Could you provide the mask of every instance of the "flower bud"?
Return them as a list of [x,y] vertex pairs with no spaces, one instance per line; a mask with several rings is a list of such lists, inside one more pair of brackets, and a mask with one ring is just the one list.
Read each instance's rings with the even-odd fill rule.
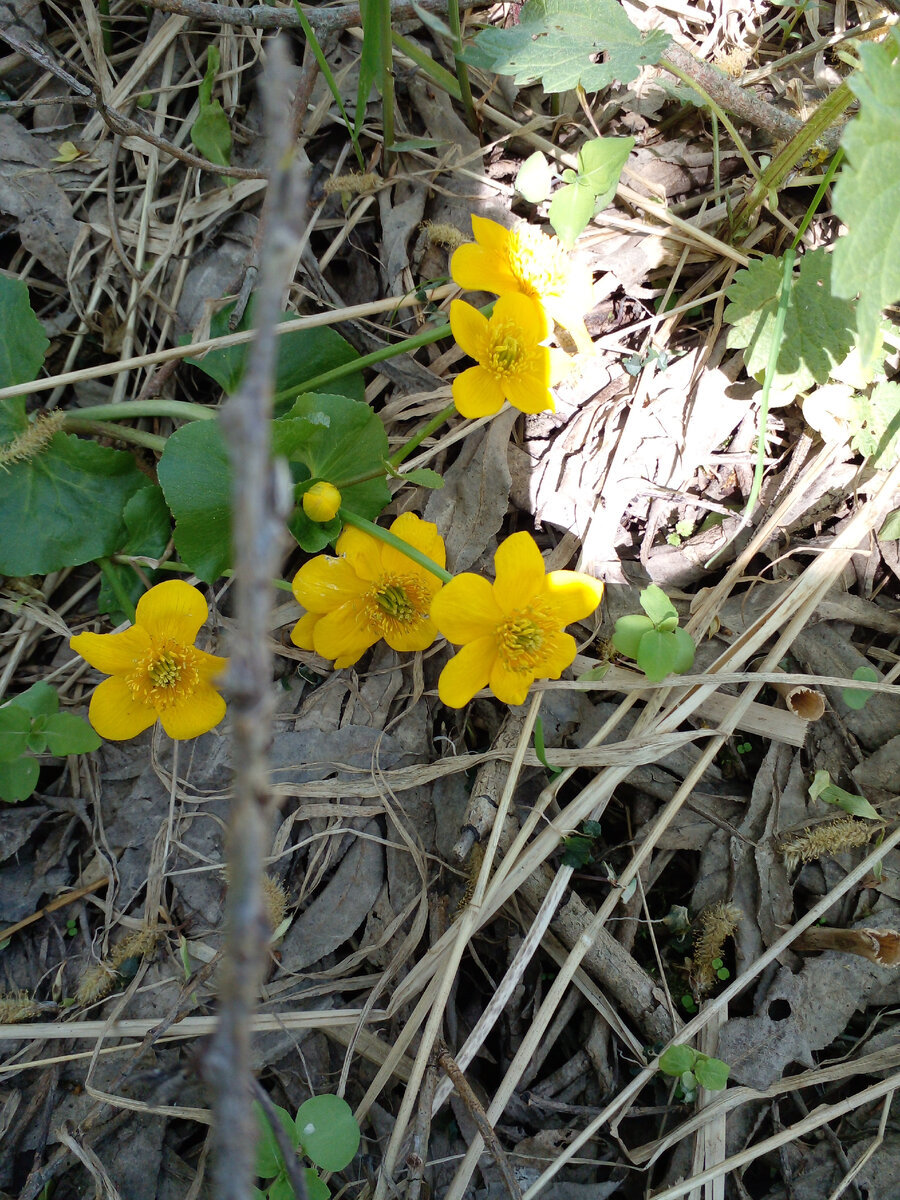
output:
[[316,482],[302,497],[302,507],[307,517],[311,520],[318,523],[325,523],[333,519],[337,513],[342,501],[341,495],[337,488],[325,481]]

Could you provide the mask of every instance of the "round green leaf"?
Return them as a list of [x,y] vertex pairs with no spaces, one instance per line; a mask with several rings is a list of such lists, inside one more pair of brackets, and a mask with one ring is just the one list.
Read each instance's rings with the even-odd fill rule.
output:
[[[270,1179],[278,1175],[283,1170],[284,1160],[270,1124],[258,1101],[254,1101],[252,1106],[256,1117],[257,1125],[257,1142],[255,1166],[255,1174],[262,1179]],[[287,1110],[275,1105],[278,1118],[294,1148],[299,1144],[298,1134],[293,1120]]]
[[677,648],[677,656],[671,670],[677,674],[683,674],[690,670],[693,665],[696,647],[690,635],[682,627],[674,629],[672,635],[675,640]]
[[540,151],[536,151],[524,161],[515,179],[515,188],[524,199],[531,203],[539,203],[545,200],[549,195],[553,177],[553,170],[549,162]]
[[652,630],[653,626],[649,618],[639,614],[631,614],[617,619],[612,640],[615,648],[620,654],[633,659],[637,659],[641,640],[646,633]]
[[[0,275],[0,363],[0,387],[4,388],[34,380],[37,376],[44,359],[49,343],[43,328],[31,308],[28,289],[20,280]],[[0,443],[9,440],[0,430]]]
[[360,1140],[360,1130],[350,1107],[344,1099],[329,1093],[311,1098],[299,1108],[296,1120],[296,1126],[304,1152],[319,1167],[328,1171],[341,1170],[350,1163],[357,1151]]
[[23,708],[34,717],[43,716],[49,716],[57,712],[59,708],[59,699],[55,688],[43,681],[39,681],[23,692],[14,697],[14,703],[16,707]]
[[640,592],[640,602],[641,606],[653,624],[658,628],[666,621],[674,617],[676,625],[678,620],[677,611],[671,601],[665,593],[658,585],[651,584]]
[[675,1045],[670,1047],[661,1055],[658,1068],[666,1074],[673,1076],[681,1076],[692,1069],[698,1053],[690,1047],[683,1045]]
[[231,468],[218,420],[190,422],[170,436],[157,468],[158,478],[168,505],[176,519],[175,545],[184,563],[205,582],[211,583],[231,565]]
[[328,1187],[313,1168],[306,1168],[305,1173],[307,1196],[308,1200],[330,1200],[330,1191]]
[[675,665],[679,662],[681,653],[676,636],[677,632],[661,632],[655,629],[649,631],[642,637],[637,657],[638,665],[650,682],[659,682],[675,671]]
[[[852,710],[861,710],[865,705],[876,694],[867,690],[848,688],[843,688],[841,694],[845,705]],[[852,676],[855,680],[877,683],[881,677],[873,668],[864,666],[856,669]]]
[[98,749],[103,741],[86,720],[73,713],[60,712],[46,718],[44,729],[47,751],[54,756],[62,757],[67,755],[85,753]]
[[15,760],[26,751],[32,723],[31,715],[23,708],[11,704],[0,708],[0,763]]
[[39,772],[39,766],[35,758],[25,757],[20,757],[11,762],[0,762],[0,799],[13,803],[27,799],[33,792],[38,780]]
[[58,432],[35,458],[10,464],[0,475],[0,510],[5,515],[0,525],[0,573],[15,576],[46,573],[106,556],[116,550],[124,530],[123,510],[128,500],[147,483],[146,476],[139,470],[132,455]]
[[723,1090],[726,1086],[730,1070],[729,1064],[715,1058],[699,1056],[694,1066],[693,1071],[698,1083],[708,1090]]
[[586,227],[593,215],[594,207],[594,196],[590,188],[578,178],[575,183],[566,185],[558,189],[554,195],[548,210],[548,218],[560,241],[565,246],[571,249],[579,235]]

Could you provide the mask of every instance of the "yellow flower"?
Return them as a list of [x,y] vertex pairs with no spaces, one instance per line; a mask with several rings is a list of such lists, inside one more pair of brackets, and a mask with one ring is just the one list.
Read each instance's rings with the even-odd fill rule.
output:
[[454,252],[451,261],[451,276],[459,286],[469,290],[493,291],[500,296],[519,292],[538,301],[551,321],[555,321],[571,334],[580,350],[591,350],[591,340],[584,324],[584,315],[593,309],[591,272],[572,258],[555,237],[547,236],[538,228],[522,222],[510,230],[489,219],[472,215],[472,227],[476,241],[462,246]]
[[[347,526],[335,544],[340,557],[320,555],[303,565],[294,577],[293,596],[307,611],[292,630],[291,639],[300,649],[312,650],[341,668],[354,664],[367,649],[383,638],[395,651],[408,652],[422,650],[431,645],[438,633],[428,613],[433,598],[442,586],[440,579],[401,552],[362,530]],[[444,544],[435,526],[408,512],[394,520],[389,531],[443,567],[446,560]]]
[[325,481],[321,481],[316,483],[302,495],[302,507],[307,517],[314,522],[323,523],[330,521],[335,517],[342,502],[341,492],[333,485]]
[[195,649],[194,642],[209,613],[207,603],[200,591],[181,580],[170,580],[154,586],[138,600],[135,624],[123,632],[105,635],[86,632],[70,638],[70,647],[92,666],[111,677],[101,682],[91,697],[89,720],[98,734],[111,741],[132,738],[160,720],[166,733],[175,740],[191,739],[214,728],[225,715],[225,702],[212,683],[226,669],[229,660]]
[[545,573],[542,555],[530,534],[521,531],[504,540],[495,554],[496,581],[492,585],[482,577],[467,572],[456,577],[436,595],[430,613],[439,631],[450,641],[463,647],[442,670],[439,682],[439,698],[450,707],[463,707],[486,685],[500,701],[514,706],[524,703],[531,684],[538,678],[558,679],[576,656],[575,638],[562,631],[570,623],[585,618],[596,609],[603,595],[603,584],[585,574],[569,571]]
[[548,324],[542,308],[533,300],[519,294],[509,294],[498,298],[490,319],[465,301],[453,300],[450,309],[451,330],[458,345],[479,364],[463,371],[454,379],[452,388],[455,407],[463,416],[471,418],[492,415],[499,411],[505,399],[526,414],[555,409],[549,388],[555,377],[557,364],[548,348],[539,344],[548,334]]

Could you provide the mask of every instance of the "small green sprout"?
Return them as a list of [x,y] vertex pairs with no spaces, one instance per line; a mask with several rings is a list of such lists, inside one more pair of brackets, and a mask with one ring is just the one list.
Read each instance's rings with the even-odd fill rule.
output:
[[[273,1106],[291,1144],[298,1153],[303,1153],[319,1168],[329,1172],[341,1170],[351,1162],[359,1148],[360,1129],[350,1107],[343,1098],[328,1094],[313,1097],[302,1104],[294,1119],[284,1108]],[[254,1189],[254,1200],[294,1200],[294,1193],[289,1181],[285,1162],[276,1138],[260,1105],[254,1102],[258,1125],[258,1135],[255,1174],[267,1182],[264,1189]],[[305,1178],[308,1200],[330,1200],[330,1191],[314,1168],[305,1168]]]
[[617,620],[612,641],[615,648],[619,653],[635,660],[650,682],[659,682],[671,673],[682,674],[690,670],[694,660],[695,648],[692,638],[679,625],[678,613],[665,593],[654,583],[640,592],[640,603],[646,615],[635,614],[622,617]]
[[703,1087],[710,1091],[723,1090],[726,1086],[730,1070],[729,1065],[721,1060],[708,1056],[686,1045],[675,1045],[669,1047],[660,1057],[659,1068],[663,1073],[678,1079],[680,1098],[689,1103],[695,1099],[698,1087]]
[[39,682],[0,707],[0,799],[12,804],[27,799],[36,788],[40,767],[35,755],[46,753],[59,757],[84,753],[99,748],[102,740],[84,719],[74,714],[59,711],[59,698],[55,688],[43,682]]

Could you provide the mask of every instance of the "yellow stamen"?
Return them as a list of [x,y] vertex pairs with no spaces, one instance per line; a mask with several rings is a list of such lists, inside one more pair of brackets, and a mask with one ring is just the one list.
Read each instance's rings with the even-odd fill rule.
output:
[[153,645],[127,677],[127,684],[136,702],[162,711],[184,701],[194,692],[199,682],[198,655],[193,647],[167,641],[163,646]]
[[509,326],[503,326],[491,331],[490,368],[499,374],[508,374],[516,372],[522,368],[522,348],[516,337],[509,330]]
[[499,655],[506,669],[518,672],[531,671],[543,661],[542,652],[546,639],[554,630],[553,620],[538,606],[531,606],[527,609],[513,614],[499,626],[497,631]]
[[526,293],[539,299],[543,296],[560,295],[565,292],[571,269],[568,255],[556,239],[547,236],[533,226],[521,225],[511,231],[508,244],[508,257],[511,270]]
[[378,631],[382,637],[407,631],[416,624],[426,619],[432,597],[420,580],[414,576],[386,576],[381,578],[365,599],[366,619],[371,628]]

